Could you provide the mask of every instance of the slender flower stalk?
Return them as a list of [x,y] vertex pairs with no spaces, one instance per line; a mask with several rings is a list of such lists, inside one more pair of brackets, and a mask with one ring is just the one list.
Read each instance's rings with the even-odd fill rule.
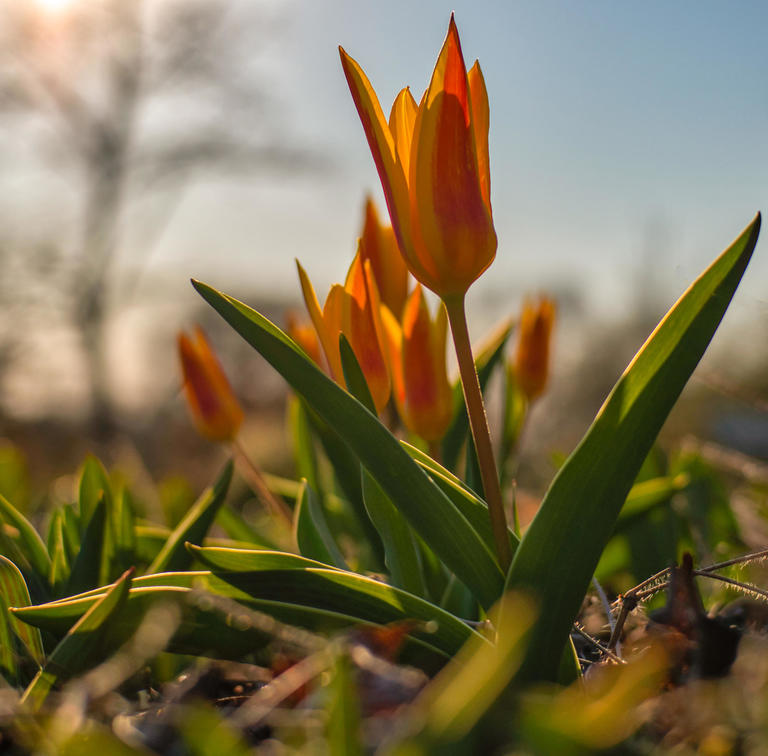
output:
[[470,342],[463,298],[448,299],[445,303],[457,358],[466,407],[477,454],[485,496],[488,506],[497,554],[503,570],[507,570],[511,562],[511,554],[506,517],[488,423]]
[[243,421],[244,414],[219,361],[203,331],[198,326],[192,339],[184,333],[179,333],[178,344],[187,401],[198,431],[207,439],[219,442],[228,442],[240,464],[240,470],[251,485],[258,498],[273,514],[284,518],[290,526],[292,520],[291,515],[285,504],[269,490],[261,472],[244,450],[237,437]]
[[238,469],[262,503],[269,509],[273,516],[281,517],[291,528],[293,524],[293,516],[281,497],[277,496],[270,491],[263,474],[259,467],[252,460],[238,439],[234,438],[231,442],[233,454],[239,463]]

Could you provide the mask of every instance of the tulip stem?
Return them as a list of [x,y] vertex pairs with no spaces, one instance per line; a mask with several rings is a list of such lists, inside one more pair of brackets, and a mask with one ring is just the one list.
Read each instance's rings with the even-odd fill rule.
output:
[[249,456],[238,439],[234,438],[232,442],[232,449],[236,458],[240,463],[240,471],[258,498],[274,516],[281,517],[292,527],[292,515],[282,499],[272,493],[268,487],[262,472]]
[[486,500],[488,504],[491,523],[498,558],[502,569],[506,572],[511,562],[511,554],[506,517],[504,510],[497,469],[494,457],[489,427],[469,337],[463,296],[444,300],[453,338],[468,417],[477,455]]

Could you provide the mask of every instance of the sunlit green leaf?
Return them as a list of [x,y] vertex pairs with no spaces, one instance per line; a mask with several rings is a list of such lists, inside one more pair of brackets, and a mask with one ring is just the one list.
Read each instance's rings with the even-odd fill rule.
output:
[[651,335],[617,383],[584,438],[554,479],[534,520],[522,538],[508,576],[508,587],[532,593],[538,599],[540,612],[520,677],[524,679],[556,679],[559,660],[572,624],[602,552],[612,533],[622,506],[640,468],[668,414],[707,347],[730,302],[753,251],[761,224],[759,214],[737,240],[691,285]]
[[131,575],[129,571],[124,575],[100,597],[96,598],[88,609],[79,619],[55,648],[46,662],[25,691],[21,700],[35,710],[40,708],[54,685],[87,669],[100,659],[105,649],[97,640],[104,635],[106,627],[119,611],[127,599],[131,583]]
[[295,531],[297,544],[302,555],[339,568],[349,569],[335,541],[326,521],[322,506],[316,494],[305,479],[302,483],[295,513]]
[[501,593],[503,576],[492,552],[451,502],[409,457],[389,431],[365,407],[332,381],[277,327],[249,307],[199,282],[193,282],[200,294],[255,348],[277,369],[295,391],[305,397],[316,413],[341,436],[412,526],[452,571],[473,590],[483,605],[490,606]]

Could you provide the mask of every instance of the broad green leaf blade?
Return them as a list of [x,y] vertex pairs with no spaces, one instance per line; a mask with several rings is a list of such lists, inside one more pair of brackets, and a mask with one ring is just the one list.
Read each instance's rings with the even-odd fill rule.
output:
[[344,334],[339,333],[339,348],[344,378],[348,391],[369,410],[372,414],[376,414],[375,405],[363,372],[351,346]]
[[18,547],[41,582],[46,582],[50,569],[50,560],[44,543],[32,524],[8,501],[0,494],[0,523],[4,521],[18,532],[16,540]]
[[372,563],[369,568],[374,571],[382,571],[384,567],[384,552],[381,540],[366,511],[363,500],[360,475],[361,463],[349,447],[339,436],[329,424],[325,422],[313,412],[305,401],[305,410],[313,432],[317,438],[331,466],[336,483],[344,501],[349,505],[349,511],[354,518],[354,524],[370,546]]
[[131,584],[131,571],[128,571],[102,596],[95,600],[93,604],[76,623],[52,652],[46,663],[25,691],[21,700],[22,704],[26,703],[34,710],[39,710],[53,686],[58,682],[89,668],[99,657],[102,647],[97,640],[126,601]]
[[135,514],[130,495],[124,487],[116,498],[114,523],[115,541],[115,551],[113,569],[118,568],[123,571],[136,564],[135,554],[136,548]]
[[164,545],[147,570],[148,573],[182,570],[188,568],[192,560],[191,554],[185,547],[185,543],[200,544],[208,531],[224,501],[233,473],[233,464],[230,460],[212,487],[205,490],[197,501],[170,534]]
[[62,594],[71,573],[71,569],[64,540],[64,514],[62,509],[58,509],[54,513],[51,523],[51,542],[49,547],[51,555],[51,567],[49,575],[49,581],[54,597]]
[[[404,441],[400,441],[403,448],[427,473],[438,486],[444,492],[484,541],[489,549],[494,548],[493,536],[487,504],[455,475],[435,461],[429,455]],[[512,529],[509,529],[511,551],[513,555],[519,541]]]
[[86,528],[102,496],[106,499],[107,509],[111,508],[112,491],[108,475],[103,465],[95,456],[89,455],[84,463],[79,482],[78,495],[79,512],[82,531]]
[[[426,597],[426,592],[418,548],[414,535],[408,523],[367,470],[362,468],[362,492],[365,509],[383,543],[385,564],[389,572],[392,584],[419,596]],[[350,344],[342,333],[339,337],[340,354],[345,381],[348,389],[371,413],[376,414],[375,405],[364,375]]]
[[619,531],[638,517],[658,506],[667,502],[675,494],[685,489],[690,484],[690,478],[686,473],[673,476],[663,476],[643,481],[635,484],[630,491],[619,515],[616,530]]
[[405,740],[388,752],[397,755],[444,753],[468,754],[476,752],[477,743],[465,742],[457,747],[458,743],[469,734],[503,692],[522,660],[536,612],[529,601],[518,595],[506,593],[490,615],[499,636],[496,644],[483,643],[475,639],[462,648],[458,655],[428,684],[411,706],[412,727],[401,727],[402,735]]
[[759,214],[736,241],[713,262],[679,299],[639,351],[610,394],[587,433],[555,477],[534,520],[521,540],[508,575],[507,588],[530,592],[539,603],[539,614],[519,678],[556,680],[558,664],[572,624],[602,552],[615,527],[619,512],[640,468],[668,414],[707,347],[728,306],[755,247],[760,227]]
[[252,545],[256,548],[262,548],[276,551],[277,546],[267,537],[247,522],[241,514],[225,504],[217,513],[215,522],[231,539]]
[[103,584],[101,580],[103,550],[105,545],[105,532],[108,526],[107,517],[107,499],[103,490],[100,490],[98,503],[92,510],[83,536],[80,550],[72,566],[67,588],[69,593],[78,593]]
[[364,468],[362,474],[364,502],[370,517],[381,537],[385,548],[385,562],[390,574],[390,583],[417,596],[427,596],[418,546],[411,528],[378,484]]
[[10,606],[28,606],[30,602],[29,592],[20,570],[7,558],[0,556],[0,672],[6,680],[16,684],[20,676],[20,671],[17,661],[18,644],[16,638],[22,641],[26,650],[39,667],[42,663],[44,655],[40,631],[17,620],[8,610]]
[[457,577],[474,591],[483,606],[490,607],[502,592],[503,576],[493,554],[453,504],[409,457],[389,431],[365,407],[332,381],[277,327],[249,307],[199,282],[192,282],[196,289],[233,327],[277,369],[293,389],[303,396],[315,411],[349,446],[416,531]]
[[[131,614],[120,614],[121,628],[134,615],[140,617],[151,601],[179,599],[201,611],[215,604],[205,593],[233,601],[287,623],[324,633],[336,632],[362,624],[382,625],[402,620],[420,620],[425,625],[409,634],[410,650],[406,655],[408,662],[429,670],[439,667],[469,639],[478,635],[461,621],[428,602],[369,578],[329,568],[316,562],[278,553],[193,547],[201,561],[223,561],[230,566],[233,558],[253,569],[234,572],[205,572],[162,573],[136,578],[130,596]],[[237,640],[221,634],[218,623],[216,628],[201,626],[199,615],[185,615],[180,632],[168,649],[175,652],[203,654],[207,649],[224,658],[235,658],[253,649],[254,638]],[[55,634],[62,634],[102,596],[104,589],[61,601],[13,610],[18,619]],[[227,620],[231,626],[239,624],[230,616]],[[225,614],[232,612],[225,605]]]
[[295,532],[297,545],[302,556],[315,559],[326,564],[343,569],[349,569],[337,545],[329,528],[320,502],[316,494],[308,484],[306,480],[303,479],[295,513]]
[[288,408],[289,424],[293,441],[293,450],[297,473],[297,477],[306,479],[315,492],[321,490],[317,466],[317,458],[313,442],[310,424],[306,409],[302,401],[298,397],[291,395],[288,400]]

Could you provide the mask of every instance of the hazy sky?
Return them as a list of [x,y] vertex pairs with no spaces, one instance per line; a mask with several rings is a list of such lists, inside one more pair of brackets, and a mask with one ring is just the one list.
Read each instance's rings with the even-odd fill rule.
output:
[[[366,70],[387,113],[397,90],[408,83],[418,98],[425,87],[454,9],[467,63],[480,59],[490,96],[492,200],[500,245],[493,271],[471,291],[502,296],[505,291],[572,283],[586,285],[598,303],[625,303],[629,277],[637,271],[648,283],[661,265],[664,290],[676,295],[768,202],[768,45],[768,4],[761,2],[552,2],[527,0],[518,2],[370,2],[295,0],[282,6],[286,21],[277,41],[263,52],[283,101],[286,123],[301,140],[328,154],[332,167],[319,177],[241,186],[229,210],[251,242],[233,254],[244,272],[263,273],[266,260],[280,287],[294,280],[292,257],[299,256],[322,287],[341,277],[354,249],[365,191],[381,196],[378,179],[339,63],[337,45],[341,44]],[[747,287],[768,314],[768,267],[759,250]],[[193,260],[210,270],[201,247]]]

